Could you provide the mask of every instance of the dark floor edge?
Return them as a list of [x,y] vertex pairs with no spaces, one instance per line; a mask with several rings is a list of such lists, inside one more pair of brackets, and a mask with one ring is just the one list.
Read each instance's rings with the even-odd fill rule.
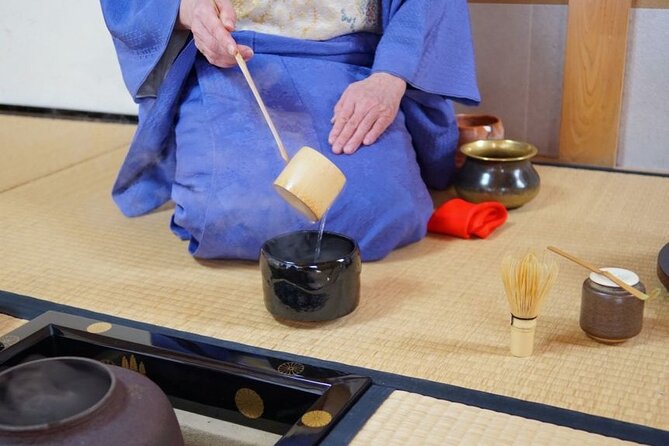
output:
[[[645,426],[547,405],[441,383],[328,361],[260,348],[131,320],[3,291],[0,291],[0,312],[18,318],[31,320],[47,311],[57,311],[158,333],[213,345],[252,354],[258,354],[283,360],[294,361],[317,367],[324,367],[352,374],[370,377],[375,385],[394,390],[401,390],[418,394],[527,418],[611,437],[653,445],[669,445],[669,432]],[[350,434],[355,435],[353,424],[349,424],[349,430],[343,429]]]
[[61,119],[91,121],[113,123],[132,124],[137,124],[138,120],[137,116],[133,115],[75,110],[38,107],[0,104],[0,114],[24,116],[54,119]]

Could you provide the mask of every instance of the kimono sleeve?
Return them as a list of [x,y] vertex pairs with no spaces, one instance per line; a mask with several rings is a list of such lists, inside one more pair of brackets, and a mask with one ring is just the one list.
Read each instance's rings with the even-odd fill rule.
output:
[[185,31],[175,31],[174,26],[178,16],[180,0],[100,0],[104,19],[112,37],[126,87],[136,101],[144,97],[154,97],[165,75],[188,39],[189,33]]
[[476,81],[476,74],[467,0],[383,0],[386,6],[382,16],[383,34],[377,48],[372,71],[379,71],[391,73],[403,79],[414,88],[461,102],[468,105],[478,105],[480,97]]

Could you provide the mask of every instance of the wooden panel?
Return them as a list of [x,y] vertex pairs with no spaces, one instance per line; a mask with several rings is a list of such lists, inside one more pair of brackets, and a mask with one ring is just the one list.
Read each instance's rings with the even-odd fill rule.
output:
[[632,0],[571,0],[569,6],[560,137],[560,159],[571,162],[613,167],[616,161],[627,40],[628,18]]
[[[490,4],[520,4],[543,5],[567,5],[570,0],[468,0],[469,3]],[[666,9],[669,8],[669,0],[632,0],[632,8]]]
[[468,0],[468,3],[477,3],[500,4],[532,4],[541,5],[562,4],[566,5],[568,2],[568,0]]
[[669,8],[669,0],[633,0],[632,7],[637,8],[662,9],[666,9]]

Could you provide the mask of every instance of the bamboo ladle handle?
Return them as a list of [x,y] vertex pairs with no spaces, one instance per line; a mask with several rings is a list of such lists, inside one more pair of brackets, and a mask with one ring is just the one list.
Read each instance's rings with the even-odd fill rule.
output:
[[[288,155],[270,116],[263,101],[251,76],[245,61],[244,60],[239,51],[236,51],[234,57],[242,72],[260,108],[265,120],[268,125],[278,147],[281,156],[287,164],[289,160]],[[216,3],[215,0],[211,0],[211,3],[215,10],[218,16],[220,16],[220,12]]]
[[289,161],[288,155],[270,116],[261,97],[251,76],[245,61],[238,50],[235,55],[235,58],[257,102],[275,140],[281,156],[285,162]]
[[610,272],[598,268],[588,262],[585,261],[552,246],[548,246],[547,249],[566,258],[579,265],[591,271],[604,276],[634,296],[642,300],[648,300],[650,296],[629,285]]

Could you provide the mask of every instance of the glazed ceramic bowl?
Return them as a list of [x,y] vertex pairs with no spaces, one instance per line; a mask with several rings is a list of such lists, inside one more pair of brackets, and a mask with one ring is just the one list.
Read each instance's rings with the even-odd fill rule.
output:
[[459,133],[459,146],[478,140],[495,139],[504,139],[504,128],[501,120],[498,116],[479,114],[457,114],[456,117]]
[[355,241],[343,235],[331,232],[323,232],[318,254],[319,238],[319,231],[297,231],[278,236],[264,243],[260,255],[260,266],[263,284],[264,303],[267,309],[275,318],[296,321],[324,321],[336,319],[352,312],[359,305],[361,261],[358,247]]
[[464,200],[475,203],[487,201],[496,201],[502,203],[506,208],[511,209],[519,207],[530,201],[538,194],[540,187],[540,178],[530,161],[538,152],[536,147],[526,142],[504,139],[498,140],[481,140],[466,144],[460,147],[460,151],[465,157],[465,163],[458,173],[455,180],[455,189],[458,195]]
[[[504,127],[501,119],[494,115],[478,114],[456,114],[456,118],[459,132],[458,147],[478,140],[495,139],[504,139]],[[457,169],[461,168],[465,161],[464,153],[457,151],[455,160]]]
[[657,270],[657,274],[659,279],[666,289],[669,291],[669,243],[667,243],[661,250],[658,256]]

